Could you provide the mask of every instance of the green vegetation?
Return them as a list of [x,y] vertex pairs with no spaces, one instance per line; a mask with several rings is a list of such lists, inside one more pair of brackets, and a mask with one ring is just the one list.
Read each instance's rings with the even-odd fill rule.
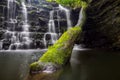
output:
[[42,62],[52,62],[56,64],[62,65],[66,63],[67,62],[66,58],[69,58],[74,44],[74,42],[78,35],[81,31],[81,28],[79,27],[75,27],[73,28],[72,28],[63,34],[59,40],[52,46],[51,46],[45,54],[41,57],[39,61]]
[[[31,71],[37,71],[42,70],[42,69],[45,65],[46,64],[52,63],[53,66],[54,64],[57,65],[62,66],[66,64],[69,60],[71,56],[72,50],[75,42],[77,38],[80,34],[82,32],[81,28],[85,20],[84,21],[85,17],[85,11],[87,7],[87,3],[85,1],[79,0],[64,0],[65,1],[61,0],[48,0],[51,1],[55,1],[64,5],[67,5],[73,8],[73,7],[76,8],[74,7],[79,7],[81,6],[83,10],[82,13],[84,14],[82,14],[83,16],[81,20],[83,21],[81,22],[80,23],[80,24],[75,27],[74,27],[70,29],[65,32],[64,33],[60,38],[60,39],[56,41],[56,42],[53,46],[49,47],[47,52],[42,55],[44,56],[40,57],[40,59],[38,61],[38,62],[33,63],[30,65]],[[74,1],[73,2],[73,3],[71,2]],[[69,4],[71,3],[73,4]]]
[[87,6],[88,3],[92,1],[90,0],[46,0],[49,2],[55,2],[64,6],[67,6],[73,8],[77,8],[85,6]]
[[31,72],[32,71],[38,71],[42,70],[43,66],[43,64],[42,63],[38,61],[39,62],[35,62],[30,65]]
[[54,1],[58,3],[66,6],[75,7],[80,7],[81,5],[81,0],[46,0],[50,2],[53,1]]
[[45,63],[47,64],[48,63],[57,64],[58,65],[62,65],[66,64],[69,60],[71,55],[74,44],[76,39],[81,32],[81,27],[77,26],[77,27],[72,28],[65,32],[57,42],[56,40],[56,42],[53,46],[49,47],[48,51],[44,54],[43,55],[39,60],[38,62],[35,62],[30,65],[31,70],[36,70],[34,71],[41,70]]

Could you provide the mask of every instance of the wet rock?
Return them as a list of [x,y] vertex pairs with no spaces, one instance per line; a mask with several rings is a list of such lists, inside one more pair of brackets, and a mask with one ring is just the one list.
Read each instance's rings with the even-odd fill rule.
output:
[[32,66],[30,70],[30,74],[43,73],[41,72],[48,73],[52,73],[56,71],[61,68],[61,66],[50,62],[46,63],[40,62],[36,62],[30,65]]
[[[54,16],[54,20],[56,28],[56,33],[59,34],[60,34],[66,31],[67,30],[67,26],[66,15],[64,11],[63,10],[59,10],[58,8],[58,4],[54,3],[55,2],[51,3],[44,1],[46,0],[42,0],[35,2],[37,1],[33,1],[32,0],[31,5],[30,5],[27,0],[26,1],[26,5],[28,13],[28,22],[30,34],[30,39],[35,43],[31,43],[30,46],[30,48],[44,48],[45,47],[44,42],[44,34],[48,32],[48,23],[50,18],[50,14],[49,12],[54,9],[55,11]],[[22,11],[21,2],[20,0],[16,0],[18,1],[14,2],[14,6],[16,6],[14,17],[14,19],[8,19],[8,15],[7,0],[1,0],[0,3],[0,29],[3,30],[8,30],[14,32],[12,31],[18,32],[22,32],[23,30],[23,18]],[[5,49],[7,49],[11,43],[11,40],[9,40],[11,36],[12,35],[7,35],[7,37],[5,39],[4,45]],[[47,45],[45,46],[48,46],[53,44],[50,39],[51,39],[51,36],[47,36],[46,39],[46,41]],[[0,41],[3,40],[3,37],[5,34],[0,33]],[[8,39],[9,41],[7,41]],[[9,44],[7,43],[9,42]],[[42,34],[39,34],[40,33]],[[36,47],[35,46],[36,44]],[[34,47],[31,47],[32,46]]]
[[43,40],[35,40],[36,45],[36,49],[45,49],[46,48]]
[[71,20],[74,27],[77,23],[79,14],[80,8],[76,8],[78,9],[72,9],[71,14]]
[[8,50],[11,43],[11,41],[9,40],[5,40],[1,41],[3,42],[3,48],[4,50]]
[[116,1],[112,0],[92,0],[92,1],[89,7],[88,8],[86,14],[87,12],[87,20],[84,27],[83,28],[83,32],[84,38],[83,42],[87,45],[85,46],[92,47],[105,47],[109,48],[114,46],[113,45],[119,48],[118,44],[119,45],[120,45],[119,43],[120,39],[119,34],[120,36],[120,7],[119,3],[120,5],[120,0],[114,0]]

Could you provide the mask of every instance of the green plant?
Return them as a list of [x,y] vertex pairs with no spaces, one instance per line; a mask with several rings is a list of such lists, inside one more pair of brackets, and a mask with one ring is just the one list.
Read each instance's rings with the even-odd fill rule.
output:
[[49,2],[57,2],[58,4],[62,4],[61,5],[70,7],[74,8],[81,7],[82,3],[82,0],[46,0]]

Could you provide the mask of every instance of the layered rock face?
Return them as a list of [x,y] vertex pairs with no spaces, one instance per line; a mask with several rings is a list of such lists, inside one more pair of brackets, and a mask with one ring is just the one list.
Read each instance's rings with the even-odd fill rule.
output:
[[1,0],[0,3],[0,31],[1,29],[0,34],[0,40],[1,38],[1,37],[4,31],[2,31],[4,27],[5,29],[6,24],[7,23],[3,21],[7,20],[7,14],[4,13],[7,13],[7,5],[6,7],[7,3],[7,0]]
[[[28,24],[30,25],[29,30],[29,35],[30,39],[34,42],[31,45],[30,49],[35,49],[39,48],[41,49],[45,48],[44,41],[45,32],[46,34],[49,30],[48,29],[48,24],[50,17],[50,11],[55,9],[53,19],[54,19],[56,32],[57,34],[61,34],[67,30],[67,21],[65,12],[61,10],[62,11],[59,11],[55,8],[58,7],[58,4],[54,3],[49,3],[44,0],[25,0],[27,9],[28,17]],[[14,26],[12,22],[9,21],[12,19],[8,19],[8,0],[1,0],[0,3],[0,46],[2,42],[3,46],[2,44],[3,49],[8,49],[10,44],[11,44],[11,40],[7,38],[6,40],[4,33],[5,34],[8,29],[11,28],[10,31],[14,31],[21,32],[22,30],[21,25],[22,27],[23,23],[22,17],[23,19],[22,10],[22,4],[20,0],[16,0],[16,2],[14,2],[15,8],[14,6],[15,10],[15,15],[14,22],[15,20]],[[48,33],[45,38],[47,42],[49,45],[51,38],[51,37]],[[11,30],[14,28],[11,27],[13,27],[15,26],[14,30]],[[9,35],[6,37],[10,37]],[[11,13],[9,14],[14,14],[12,13]],[[59,17],[59,21],[58,19]],[[30,1],[32,2],[29,2]],[[13,19],[12,20],[13,22]]]
[[98,47],[103,48],[107,47],[105,48],[111,47],[116,49],[120,48],[120,0],[93,0],[88,8],[86,14],[87,12],[87,20],[84,27],[83,28],[83,37],[84,35],[83,42],[88,47]]

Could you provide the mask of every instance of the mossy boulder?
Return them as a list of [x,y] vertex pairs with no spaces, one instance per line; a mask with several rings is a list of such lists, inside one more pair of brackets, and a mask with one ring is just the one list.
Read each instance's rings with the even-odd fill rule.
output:
[[[39,62],[35,62],[30,65],[31,72],[38,71],[43,71],[47,69],[49,69],[45,67],[46,65],[44,64],[51,64],[50,66],[54,67],[54,68],[52,71],[56,71],[54,69],[56,69],[57,69],[64,65],[69,61],[72,51],[75,41],[80,33],[81,33],[81,27],[77,26],[75,27],[74,27],[70,29],[63,34],[57,42],[56,40],[56,42],[53,46],[49,47],[47,52],[43,54],[43,56],[37,61]],[[49,68],[49,65],[48,66]]]

